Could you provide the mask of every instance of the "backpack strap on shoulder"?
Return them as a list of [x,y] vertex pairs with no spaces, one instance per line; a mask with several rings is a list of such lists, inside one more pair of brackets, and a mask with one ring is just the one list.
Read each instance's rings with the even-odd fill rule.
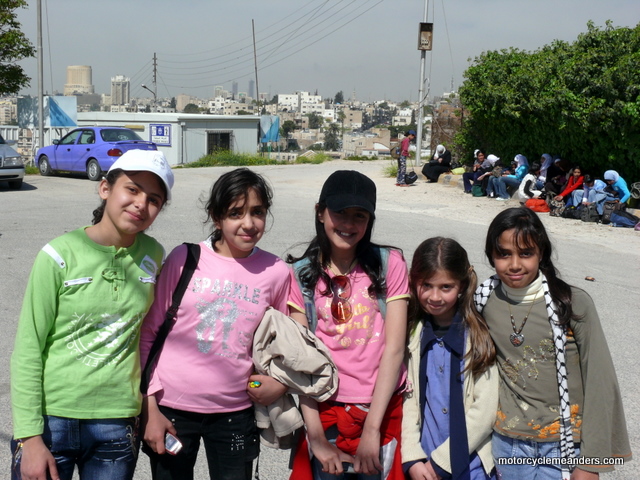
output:
[[301,271],[309,265],[310,261],[308,257],[305,257],[293,263],[292,268],[293,266],[294,275],[303,296],[305,312],[306,318],[307,316],[308,327],[311,332],[315,333],[317,325],[317,314],[314,301],[314,291],[304,286],[302,283],[300,275]]
[[152,368],[173,325],[180,305],[185,292],[196,268],[200,257],[200,244],[184,243],[187,247],[187,255],[184,267],[178,282],[172,296],[172,303],[166,313],[164,321],[158,332],[151,348],[141,376],[141,385],[140,389],[143,394],[147,393]]
[[[386,247],[376,247],[381,260],[382,272],[382,276],[385,280],[385,286],[386,284],[386,279],[388,271],[388,267],[390,254],[390,248]],[[379,309],[383,318],[386,319],[386,312],[387,308],[386,299],[386,292],[383,294],[377,295],[377,298]]]

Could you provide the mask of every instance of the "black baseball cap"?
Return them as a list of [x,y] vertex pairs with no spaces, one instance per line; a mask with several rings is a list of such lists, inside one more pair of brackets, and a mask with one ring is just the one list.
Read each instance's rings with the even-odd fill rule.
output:
[[356,171],[350,170],[341,170],[335,172],[328,177],[322,188],[319,200],[320,203],[324,203],[331,211],[340,211],[352,207],[359,207],[364,209],[369,212],[372,216],[375,216],[376,197],[376,185],[370,178]]

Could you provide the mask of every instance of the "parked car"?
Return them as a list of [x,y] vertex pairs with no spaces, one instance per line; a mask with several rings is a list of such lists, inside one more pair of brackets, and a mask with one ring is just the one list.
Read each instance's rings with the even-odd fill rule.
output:
[[36,153],[35,162],[42,176],[48,176],[57,171],[74,172],[86,172],[87,177],[91,180],[96,181],[101,179],[102,172],[106,172],[117,159],[125,152],[132,149],[151,150],[158,150],[155,143],[143,140],[133,130],[123,127],[99,126],[97,127],[81,127],[73,130],[59,140],[53,140],[52,145],[41,148]]
[[7,181],[10,189],[20,189],[22,185],[25,172],[25,167],[20,154],[9,145],[7,143],[0,134],[0,181]]

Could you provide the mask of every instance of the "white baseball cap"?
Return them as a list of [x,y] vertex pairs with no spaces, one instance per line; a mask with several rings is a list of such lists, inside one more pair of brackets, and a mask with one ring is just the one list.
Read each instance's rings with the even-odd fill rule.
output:
[[126,152],[116,160],[110,168],[109,172],[116,169],[121,169],[125,171],[147,171],[156,174],[163,182],[166,188],[166,201],[171,201],[171,190],[174,183],[174,175],[163,153],[156,150],[144,150],[134,149]]

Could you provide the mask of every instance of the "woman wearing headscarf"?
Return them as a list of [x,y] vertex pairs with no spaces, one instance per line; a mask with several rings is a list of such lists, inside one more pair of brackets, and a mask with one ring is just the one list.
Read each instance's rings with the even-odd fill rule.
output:
[[551,155],[547,153],[542,154],[540,161],[541,168],[540,169],[540,174],[536,183],[536,187],[539,189],[542,189],[546,181],[547,173],[548,168],[553,164],[553,159]]
[[[528,172],[529,166],[527,158],[523,154],[519,154],[514,157],[514,161],[517,165],[514,174],[510,174],[499,177],[493,177],[493,188],[495,191],[497,200],[505,201],[511,199],[507,189],[511,187],[517,190],[521,182]],[[492,178],[488,181],[492,184]],[[487,191],[491,190],[490,186]]]
[[630,192],[628,188],[627,183],[615,170],[607,170],[604,174],[604,180],[610,188],[607,188],[609,198],[606,200],[615,200],[621,203],[626,203],[630,197]]
[[431,161],[423,167],[422,172],[429,182],[437,182],[440,175],[441,174],[449,171],[451,164],[451,152],[447,150],[443,145],[439,144],[436,148],[436,151],[432,157]]
[[556,158],[553,164],[548,168],[546,176],[546,181],[544,185],[544,190],[549,194],[557,195],[564,189],[568,179],[568,175],[571,163],[566,159]]

